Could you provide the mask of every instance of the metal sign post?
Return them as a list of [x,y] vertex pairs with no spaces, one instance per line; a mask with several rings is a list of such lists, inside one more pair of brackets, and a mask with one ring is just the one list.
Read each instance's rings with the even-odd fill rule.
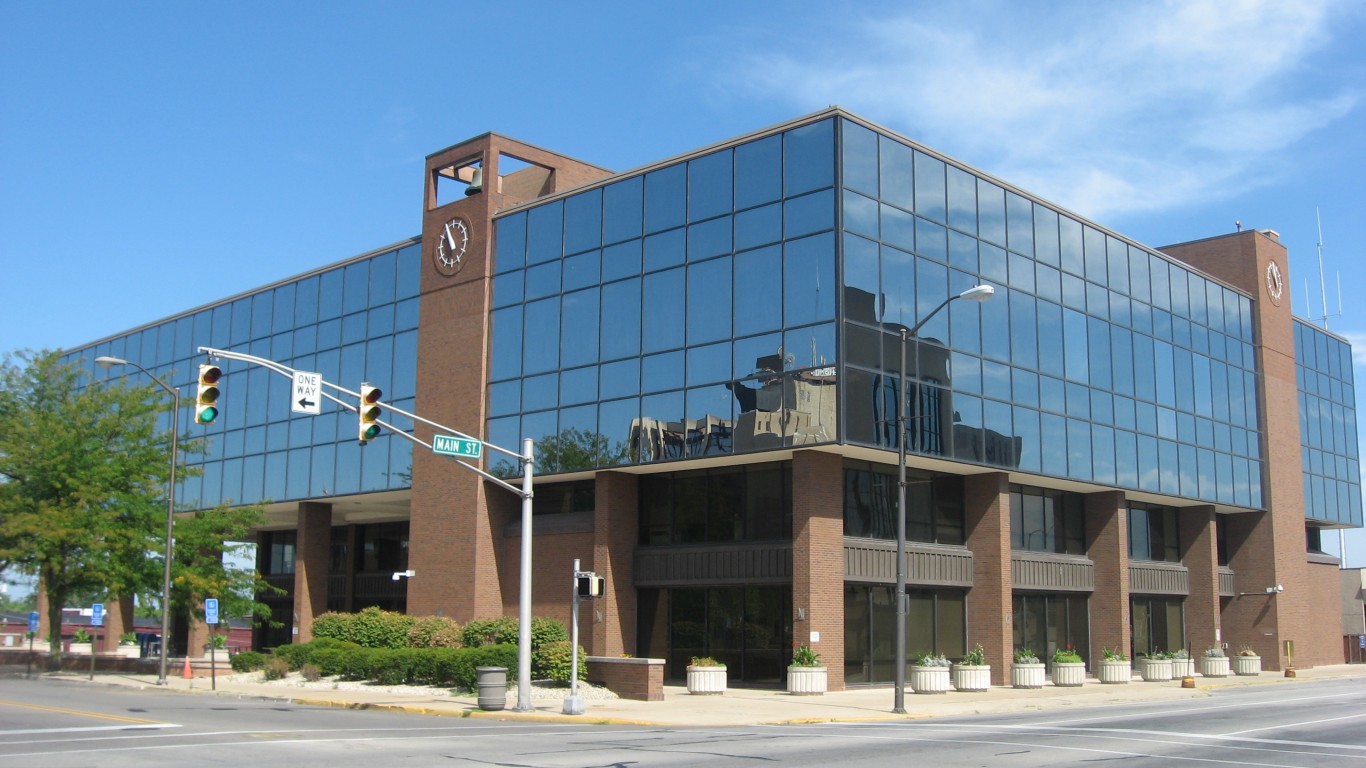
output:
[[39,613],[36,611],[30,611],[28,619],[29,651],[26,673],[26,677],[32,676],[32,664],[34,648],[34,641],[38,630],[39,618]]
[[573,563],[573,577],[571,581],[572,600],[571,623],[571,691],[570,696],[564,699],[562,713],[568,715],[579,715],[584,713],[584,704],[577,690],[578,665],[579,625],[579,595],[578,582],[580,575],[580,559],[575,559]]
[[217,633],[216,628],[219,621],[219,601],[215,598],[207,598],[204,605],[205,611],[205,623],[210,626],[210,643],[211,675],[211,690],[216,690],[216,657]]
[[91,662],[89,679],[93,681],[96,664],[97,649],[99,644],[99,638],[98,633],[94,631],[103,625],[104,604],[98,603],[92,604],[91,617],[92,636],[91,641]]

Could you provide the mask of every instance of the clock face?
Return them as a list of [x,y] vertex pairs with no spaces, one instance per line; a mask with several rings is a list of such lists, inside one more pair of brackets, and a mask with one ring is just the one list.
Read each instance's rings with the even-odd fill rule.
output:
[[1274,260],[1268,262],[1265,275],[1267,292],[1273,303],[1279,306],[1283,291],[1283,278],[1278,264]]
[[433,253],[434,265],[439,272],[446,275],[454,275],[461,269],[464,257],[469,247],[470,233],[469,225],[464,219],[457,217],[445,223],[438,231],[438,240]]

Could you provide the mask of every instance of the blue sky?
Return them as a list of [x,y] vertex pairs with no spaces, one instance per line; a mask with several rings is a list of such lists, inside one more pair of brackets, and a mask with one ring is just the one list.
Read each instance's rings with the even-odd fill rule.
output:
[[[1290,252],[1290,287],[1297,315],[1320,318],[1317,211],[1328,287],[1330,328],[1357,343],[1359,392],[1366,393],[1366,305],[1352,296],[1366,287],[1366,52],[1366,5],[1350,0],[1143,2],[695,2],[674,4],[627,2],[243,2],[224,6],[162,1],[70,4],[0,0],[0,259],[6,296],[0,304],[0,352],[74,346],[418,234],[425,155],[488,130],[606,167],[621,171],[837,104],[1151,246],[1226,234],[1236,227],[1276,229]],[[1366,568],[1366,535],[1349,539],[1348,564]]]

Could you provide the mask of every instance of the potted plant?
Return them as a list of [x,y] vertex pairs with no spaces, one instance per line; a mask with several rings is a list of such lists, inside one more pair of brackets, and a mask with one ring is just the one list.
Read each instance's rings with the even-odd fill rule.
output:
[[1261,673],[1261,657],[1249,647],[1243,645],[1232,660],[1232,670],[1235,675],[1244,676],[1254,676]]
[[1056,650],[1052,658],[1052,665],[1053,685],[1063,687],[1078,687],[1084,683],[1086,674],[1085,663],[1077,652],[1068,647],[1064,647]]
[[1021,647],[1014,652],[1012,667],[1012,685],[1016,688],[1042,688],[1046,680],[1046,666],[1039,658],[1031,648]]
[[81,628],[74,631],[69,648],[69,652],[73,654],[93,654],[93,643],[91,635],[85,629]]
[[720,695],[725,692],[727,685],[727,666],[710,657],[692,657],[687,670],[687,689],[690,694],[701,695]]
[[123,634],[120,638],[117,649],[117,653],[121,656],[128,658],[139,658],[141,654],[141,650],[138,643],[136,634],[131,632]]
[[950,686],[950,663],[946,657],[941,654],[927,652],[918,655],[913,663],[910,672],[910,684],[915,694],[934,694],[947,692]]
[[787,671],[787,692],[796,695],[820,695],[827,691],[827,669],[820,661],[818,654],[805,643],[794,644],[792,659]]
[[1183,648],[1170,653],[1173,665],[1173,678],[1179,678],[1192,677],[1195,673],[1195,661],[1190,656],[1189,652]]
[[1221,647],[1211,647],[1204,651],[1200,660],[1200,674],[1205,677],[1227,677],[1230,673],[1230,667],[1229,660]]
[[1104,684],[1124,684],[1130,682],[1132,675],[1132,670],[1130,661],[1120,648],[1111,649],[1107,647],[1102,649],[1102,659],[1099,666],[1098,675],[1100,682]]
[[1173,677],[1173,666],[1171,657],[1166,653],[1157,649],[1155,649],[1143,657],[1140,666],[1140,673],[1144,681],[1171,681]]
[[986,663],[984,650],[980,642],[967,652],[959,663],[951,668],[952,683],[954,688],[959,691],[987,691],[991,686],[990,666]]

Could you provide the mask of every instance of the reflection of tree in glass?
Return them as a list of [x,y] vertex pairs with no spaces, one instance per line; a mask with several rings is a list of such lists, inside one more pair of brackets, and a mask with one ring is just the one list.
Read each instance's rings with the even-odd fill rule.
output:
[[[537,440],[534,448],[536,469],[538,473],[563,472],[594,469],[600,467],[621,465],[627,463],[628,455],[626,444],[620,441],[614,441],[602,433],[574,428],[568,428],[555,435],[546,436]],[[504,479],[519,477],[522,471],[521,465],[504,457],[492,466],[489,473]]]

